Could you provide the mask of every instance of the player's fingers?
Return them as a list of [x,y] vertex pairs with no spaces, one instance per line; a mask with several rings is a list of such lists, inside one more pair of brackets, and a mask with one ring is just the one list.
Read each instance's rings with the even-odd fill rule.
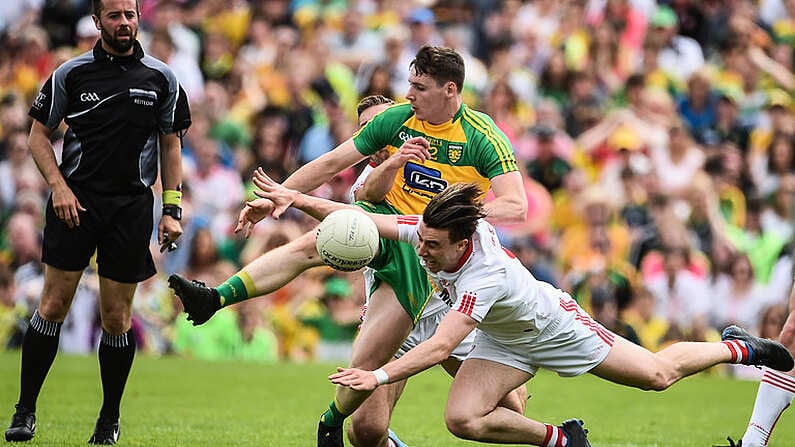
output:
[[69,207],[66,213],[67,224],[72,228],[79,226],[79,219],[77,215],[77,210],[73,207]]
[[271,213],[271,216],[276,220],[278,220],[283,213],[285,212],[288,207],[286,206],[276,206]]
[[267,176],[264,171],[261,167],[258,167],[255,171],[252,179],[262,179],[262,178]]
[[245,226],[245,238],[249,238],[253,232],[254,225],[249,223],[248,222]]

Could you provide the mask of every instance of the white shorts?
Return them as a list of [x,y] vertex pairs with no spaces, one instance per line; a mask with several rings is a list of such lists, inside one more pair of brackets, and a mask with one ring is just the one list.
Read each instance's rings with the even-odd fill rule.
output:
[[506,365],[535,375],[540,367],[556,372],[563,377],[568,377],[582,375],[600,364],[609,353],[615,339],[616,335],[595,321],[572,300],[561,300],[562,309],[557,320],[545,328],[536,339],[523,343],[512,345],[497,342],[479,329],[475,330],[475,346],[467,358],[475,358],[487,360]]
[[[399,358],[411,349],[430,338],[435,332],[439,324],[446,314],[449,309],[440,309],[439,311],[426,316],[424,315],[420,318],[394,357]],[[450,356],[462,362],[474,347],[475,337],[475,331],[473,331],[457,346]]]

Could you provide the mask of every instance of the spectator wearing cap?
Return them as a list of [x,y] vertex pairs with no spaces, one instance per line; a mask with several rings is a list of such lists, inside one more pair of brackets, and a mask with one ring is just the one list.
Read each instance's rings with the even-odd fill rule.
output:
[[542,185],[549,193],[554,193],[563,186],[565,176],[572,170],[570,163],[556,153],[556,136],[557,132],[553,127],[542,124],[535,127],[533,131],[535,142],[536,152],[535,156],[526,163],[526,168],[528,176]]
[[405,19],[409,29],[408,51],[414,55],[423,45],[427,45],[439,46],[443,44],[443,40],[436,27],[436,18],[434,13],[431,9],[423,7],[419,7],[411,10]]
[[781,133],[792,135],[795,131],[795,123],[792,112],[793,106],[792,97],[786,91],[779,89],[773,89],[767,92],[766,106],[765,110],[764,119],[750,132],[749,145],[751,154],[766,154],[774,135]]
[[622,170],[629,169],[634,173],[640,175],[648,174],[651,170],[651,163],[647,155],[648,147],[647,141],[630,125],[622,124],[613,130],[605,142],[604,153],[598,180],[600,185],[612,193],[617,206],[625,203],[628,199],[623,193]]
[[704,65],[704,58],[702,50],[698,42],[691,38],[678,34],[678,19],[676,14],[670,7],[660,6],[650,20],[652,31],[663,45],[658,56],[658,64],[661,69],[672,74],[681,79],[687,79]]
[[82,53],[90,50],[100,37],[100,32],[97,28],[91,16],[92,15],[86,15],[79,20],[76,25],[76,41],[77,53]]
[[708,130],[715,135],[715,140],[720,143],[726,142],[730,142],[736,145],[745,153],[747,152],[750,132],[750,128],[743,125],[740,119],[740,103],[742,100],[742,92],[735,89],[728,89],[719,92],[716,108],[716,121],[713,127]]

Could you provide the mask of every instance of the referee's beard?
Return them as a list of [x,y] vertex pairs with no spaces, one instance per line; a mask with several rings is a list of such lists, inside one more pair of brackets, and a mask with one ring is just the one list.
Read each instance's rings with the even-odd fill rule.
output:
[[100,30],[101,34],[101,39],[111,48],[115,51],[121,54],[129,52],[133,46],[137,36],[137,30],[133,30],[132,28],[128,28],[128,33],[123,36],[124,38],[120,39],[118,30],[112,34],[108,33],[104,26],[101,26]]

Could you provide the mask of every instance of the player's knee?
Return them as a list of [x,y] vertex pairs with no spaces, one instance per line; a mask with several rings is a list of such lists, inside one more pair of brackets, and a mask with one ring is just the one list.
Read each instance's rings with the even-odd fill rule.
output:
[[470,415],[465,414],[462,412],[454,412],[448,411],[445,416],[445,422],[448,429],[452,434],[462,439],[475,440],[479,439],[481,423],[479,419]]
[[377,419],[375,420],[364,417],[362,418],[354,418],[348,428],[348,436],[352,443],[356,446],[381,445],[382,441],[387,438],[387,432],[388,428],[387,424],[382,423]]
[[37,310],[40,316],[46,321],[59,322],[64,321],[69,309],[69,300],[65,299],[54,299],[50,299],[42,300],[39,304]]
[[129,313],[121,311],[117,312],[105,312],[102,316],[102,328],[108,333],[112,335],[119,335],[128,331],[131,326],[131,319]]

